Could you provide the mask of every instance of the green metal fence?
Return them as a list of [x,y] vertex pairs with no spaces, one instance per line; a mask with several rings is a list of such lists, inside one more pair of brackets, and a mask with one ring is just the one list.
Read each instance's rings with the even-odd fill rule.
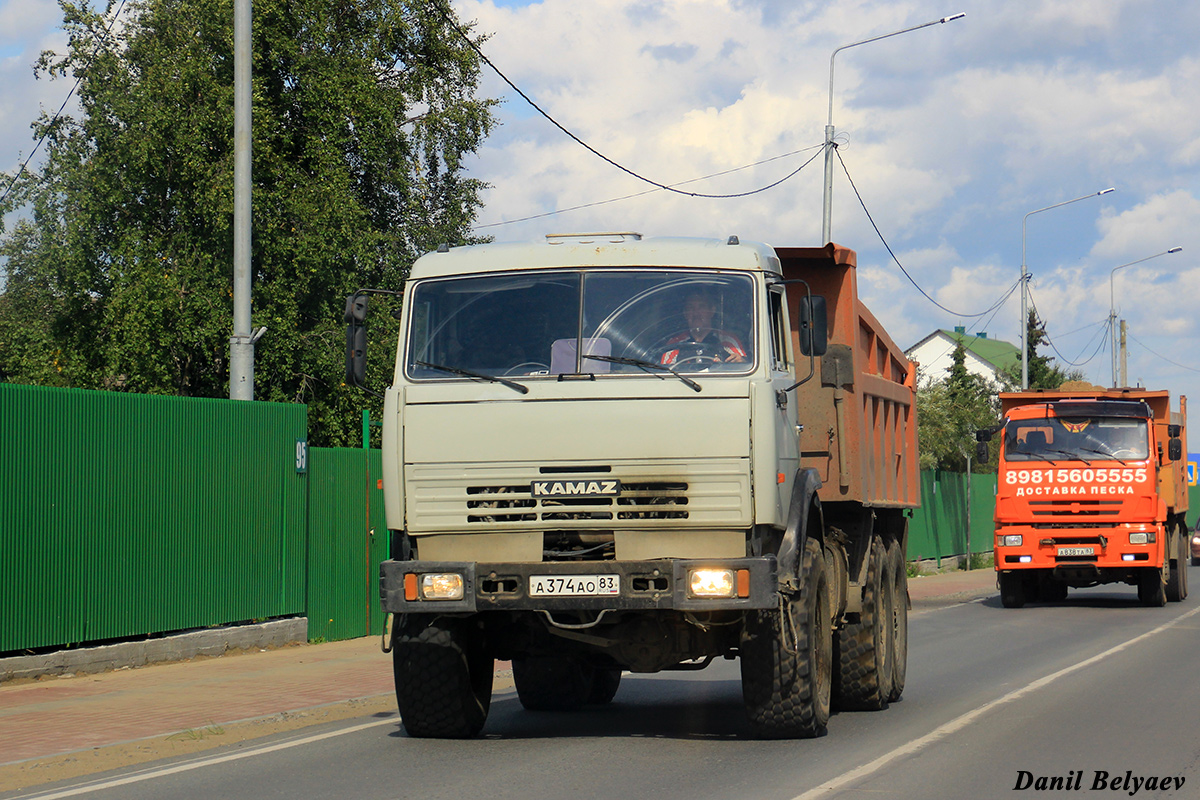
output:
[[133,636],[263,618],[305,613],[307,476],[297,468],[297,442],[306,440],[306,407],[298,405],[138,395],[0,384],[0,652]]
[[378,564],[388,556],[388,536],[383,511],[383,493],[378,485],[381,460],[379,450],[362,450],[313,448],[310,452],[311,466],[309,499],[307,605],[310,640],[335,640],[351,638],[379,632],[382,626],[378,587]]
[[921,472],[921,507],[915,511],[909,526],[908,560],[939,559],[947,556],[989,552],[993,549],[993,517],[995,505],[995,474],[972,474],[968,483],[968,476],[962,473],[935,471]]

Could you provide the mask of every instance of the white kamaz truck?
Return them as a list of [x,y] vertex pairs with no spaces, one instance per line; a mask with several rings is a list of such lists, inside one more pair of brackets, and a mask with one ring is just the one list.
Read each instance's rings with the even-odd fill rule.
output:
[[[381,589],[402,723],[411,737],[472,737],[482,729],[489,709],[495,660],[511,660],[519,701],[530,710],[574,709],[612,701],[624,672],[701,669],[717,658],[740,659],[745,708],[753,731],[762,737],[810,737],[825,734],[831,708],[882,709],[903,692],[907,649],[906,512],[918,499],[913,367],[857,298],[854,252],[844,247],[781,248],[729,239],[646,238],[623,234],[548,236],[544,242],[441,248],[417,260],[405,288],[394,378],[386,392],[382,424],[383,478],[392,557],[381,565]],[[347,379],[360,385],[364,374],[366,291],[347,299]]]

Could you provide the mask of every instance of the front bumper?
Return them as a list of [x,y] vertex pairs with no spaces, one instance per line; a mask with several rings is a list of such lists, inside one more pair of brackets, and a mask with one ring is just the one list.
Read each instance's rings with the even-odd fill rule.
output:
[[[1155,524],[1138,524],[1109,529],[1083,528],[1042,529],[1023,526],[1008,526],[997,528],[995,544],[995,568],[999,571],[1031,569],[1053,570],[1058,574],[1075,574],[1082,571],[1101,570],[1122,571],[1137,567],[1162,567],[1167,538],[1163,526]],[[1005,544],[1007,538],[1014,535],[1021,536],[1021,545]],[[1145,541],[1130,542],[1131,536],[1138,536]]]
[[[777,570],[774,556],[757,558],[688,560],[503,563],[404,561],[383,561],[380,566],[380,592],[384,613],[470,613],[480,611],[540,611],[663,610],[706,611],[763,609],[777,607]],[[531,581],[536,575],[567,579],[583,576],[617,576],[620,592],[606,595],[531,595]],[[693,597],[689,592],[689,573],[696,568],[732,569],[738,576],[738,596],[717,598]],[[423,599],[415,589],[423,575],[455,573],[463,577],[462,599],[446,600]]]

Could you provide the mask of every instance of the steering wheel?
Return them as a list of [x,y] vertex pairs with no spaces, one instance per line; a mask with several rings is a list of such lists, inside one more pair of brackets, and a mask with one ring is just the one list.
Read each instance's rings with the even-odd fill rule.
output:
[[677,368],[685,364],[694,363],[706,365],[710,365],[724,362],[722,348],[716,346],[699,343],[681,343],[677,345],[667,346],[664,351],[677,350],[679,351],[675,361],[667,365]]
[[[526,368],[535,367],[544,370],[548,373],[550,369],[548,365],[541,362],[531,361],[523,362],[506,369],[503,374],[506,376],[517,374],[517,371]],[[530,370],[526,370],[524,374],[529,374]]]

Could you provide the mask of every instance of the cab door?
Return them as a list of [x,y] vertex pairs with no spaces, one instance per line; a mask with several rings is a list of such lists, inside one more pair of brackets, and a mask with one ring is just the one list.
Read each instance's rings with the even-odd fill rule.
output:
[[795,404],[795,392],[785,392],[795,381],[793,368],[794,355],[791,351],[791,335],[785,294],[782,285],[768,289],[768,313],[770,317],[770,362],[771,388],[776,398],[774,415],[775,442],[778,455],[778,472],[783,479],[777,482],[779,506],[785,518],[790,501],[793,482],[799,463],[799,429]]

